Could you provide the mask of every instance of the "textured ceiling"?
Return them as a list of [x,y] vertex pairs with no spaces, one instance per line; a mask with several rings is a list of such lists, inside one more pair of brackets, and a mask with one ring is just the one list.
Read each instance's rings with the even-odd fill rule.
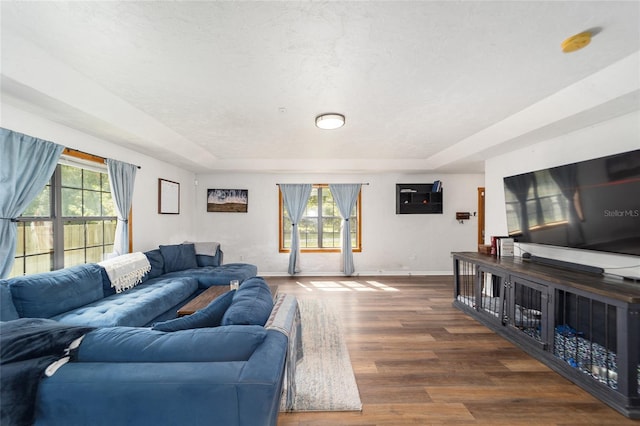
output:
[[[197,172],[250,169],[276,171],[483,171],[483,158],[640,109],[640,2],[581,1],[343,2],[1,2],[2,17],[2,102]],[[588,48],[567,55],[559,51],[562,39],[588,29],[597,32]],[[325,111],[346,114],[347,125],[337,131],[321,131],[314,126],[314,118]]]

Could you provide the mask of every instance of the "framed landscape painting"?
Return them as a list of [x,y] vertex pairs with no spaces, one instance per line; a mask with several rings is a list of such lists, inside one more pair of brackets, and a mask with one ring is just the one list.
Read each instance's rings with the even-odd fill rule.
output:
[[233,212],[246,213],[248,209],[248,190],[244,189],[207,189],[207,212]]

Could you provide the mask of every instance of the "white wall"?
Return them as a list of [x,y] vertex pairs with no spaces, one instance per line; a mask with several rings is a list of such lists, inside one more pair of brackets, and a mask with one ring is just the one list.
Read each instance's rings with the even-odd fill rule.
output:
[[[136,175],[133,205],[133,251],[143,251],[155,248],[160,244],[178,243],[191,238],[193,229],[194,181],[195,174],[172,165],[67,127],[5,104],[3,104],[0,126],[5,128],[53,142],[64,146],[104,157],[135,164],[141,166]],[[158,177],[180,183],[181,215],[161,215],[157,213],[158,198]]]
[[[0,126],[94,154],[139,165],[133,203],[134,251],[142,251],[187,240],[216,240],[223,244],[226,262],[248,262],[257,264],[261,275],[286,274],[288,254],[278,252],[278,191],[276,183],[335,183],[368,182],[363,188],[362,213],[363,252],[353,254],[357,274],[438,274],[451,272],[450,251],[476,251],[477,221],[475,217],[461,225],[455,219],[455,211],[477,211],[477,187],[486,186],[486,235],[504,235],[507,231],[502,178],[507,176],[640,148],[640,112],[636,112],[520,150],[487,160],[485,176],[472,174],[402,174],[398,173],[331,175],[262,174],[233,173],[196,176],[191,172],[67,127],[5,104],[2,109]],[[395,183],[430,183],[435,179],[442,179],[444,188],[444,215],[395,215]],[[639,258],[565,249],[551,249],[527,245],[526,250],[536,255],[611,268],[630,267],[626,270],[617,269],[608,271],[640,277]],[[249,190],[249,213],[206,213],[206,188],[236,188]],[[157,178],[180,182],[181,215],[161,215],[157,213]],[[340,254],[310,254],[302,254],[302,274],[337,274],[340,268]]]
[[[247,262],[256,264],[261,275],[286,275],[289,254],[278,252],[278,183],[370,183],[362,188],[362,252],[353,254],[357,274],[450,274],[452,269],[451,251],[476,251],[477,219],[473,217],[462,225],[455,220],[455,211],[477,211],[477,187],[484,185],[484,176],[479,174],[357,174],[339,175],[232,173],[197,176],[186,170],[42,118],[9,105],[3,105],[0,126],[96,155],[127,162],[141,166],[137,173],[133,204],[133,251],[146,251],[164,244],[180,243],[186,240],[222,242],[226,263]],[[400,183],[430,183],[437,179],[443,180],[444,214],[395,215],[395,184]],[[249,213],[206,213],[206,192],[208,188],[249,189]],[[157,213],[158,177],[180,183],[181,214],[177,215],[161,215]],[[340,257],[338,253],[325,254],[309,253],[301,256],[303,275],[331,275],[340,273]]]
[[[288,267],[288,253],[278,253],[278,183],[370,183],[362,187],[362,253],[354,253],[355,274],[365,275],[400,274],[450,274],[452,269],[451,251],[477,250],[477,219],[473,218],[462,225],[455,220],[455,211],[477,211],[477,187],[482,186],[484,181],[483,175],[391,174],[350,174],[342,175],[298,174],[231,173],[199,175],[196,196],[195,224],[198,241],[220,241],[225,253],[225,263],[248,262],[258,265],[259,275],[285,275]],[[429,183],[436,179],[443,180],[444,214],[396,215],[395,210],[395,184],[400,183]],[[249,201],[247,213],[212,213],[206,211],[206,196],[208,188],[248,189]],[[302,275],[331,275],[340,273],[340,254],[302,253],[301,258]]]
[[[485,163],[486,210],[486,228],[487,244],[491,235],[506,235],[507,229],[503,182],[503,177],[619,153],[640,148],[640,112],[636,111],[632,113],[556,138],[539,143],[530,147],[492,158]],[[522,243],[520,249],[542,257],[548,257],[578,263],[603,267],[608,272],[625,276],[640,277],[640,259],[636,256],[615,255],[584,250],[564,249]]]

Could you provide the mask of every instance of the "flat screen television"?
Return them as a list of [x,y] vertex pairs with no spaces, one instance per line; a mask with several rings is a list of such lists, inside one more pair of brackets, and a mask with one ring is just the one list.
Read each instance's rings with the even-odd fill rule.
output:
[[521,174],[504,178],[504,183],[508,232],[517,242],[533,243],[640,256],[640,149],[628,152]]

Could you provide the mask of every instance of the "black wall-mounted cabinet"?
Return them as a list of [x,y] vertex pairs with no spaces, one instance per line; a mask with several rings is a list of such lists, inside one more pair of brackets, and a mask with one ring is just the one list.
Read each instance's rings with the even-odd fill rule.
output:
[[396,214],[443,214],[442,190],[436,192],[432,192],[433,184],[396,184]]

